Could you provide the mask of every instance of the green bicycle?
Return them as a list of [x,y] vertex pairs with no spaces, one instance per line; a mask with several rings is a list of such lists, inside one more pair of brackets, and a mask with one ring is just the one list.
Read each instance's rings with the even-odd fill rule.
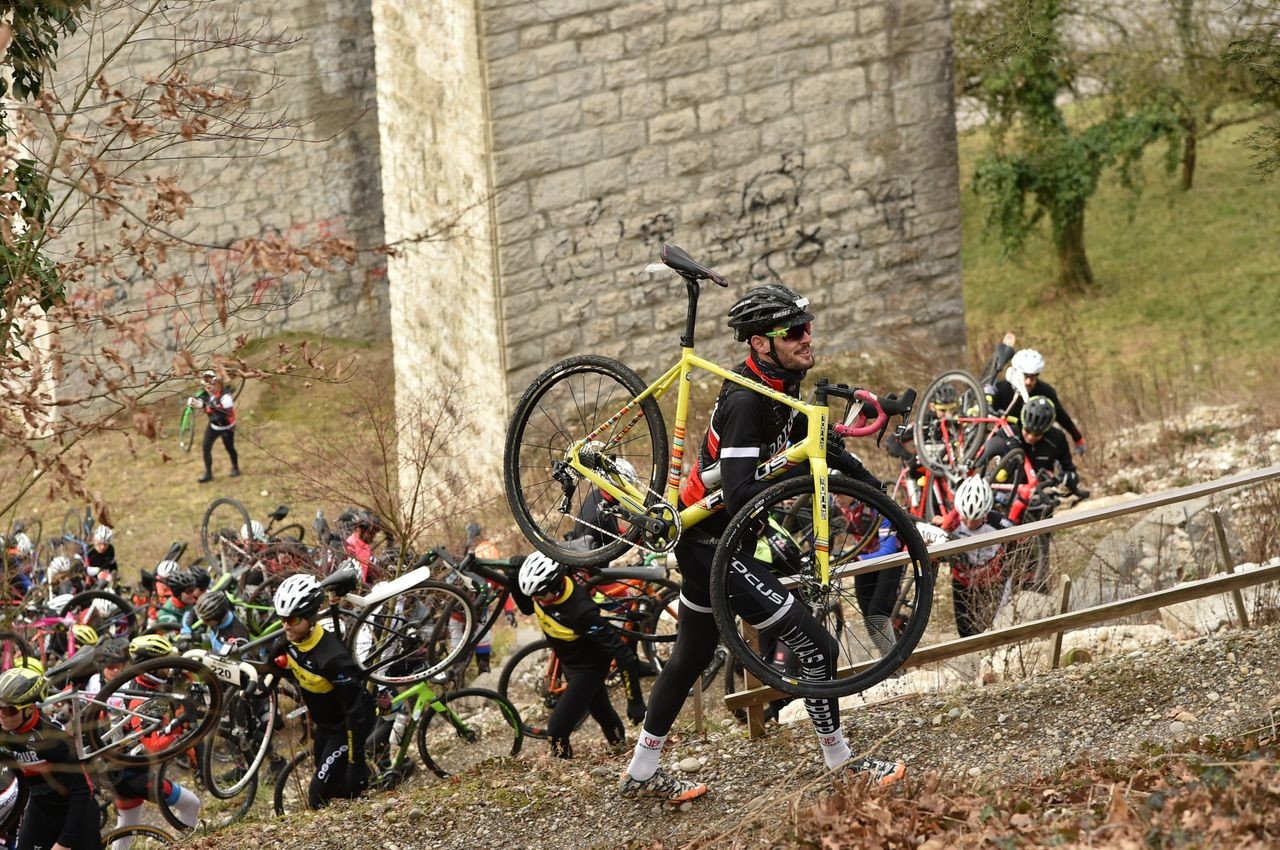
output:
[[[196,428],[195,408],[186,403],[188,398],[202,398],[209,393],[203,386],[194,396],[186,396],[182,397],[183,405],[183,412],[180,420],[179,433],[179,447],[182,452],[189,453],[193,445]],[[234,386],[227,386],[226,391],[231,393],[234,397],[238,397],[244,385],[244,378],[240,377]]]
[[[408,753],[415,736],[419,758],[436,776],[446,779],[477,767],[491,760],[518,756],[523,743],[523,725],[516,709],[495,691],[471,687],[438,695],[425,680],[384,701],[387,712],[380,717],[366,752],[372,763],[370,788],[389,791],[408,779],[416,769]],[[277,816],[309,808],[308,790],[313,774],[314,754],[309,749],[292,757],[275,779],[274,806]]]
[[[675,246],[663,245],[661,260],[646,270],[677,273],[686,283],[688,303],[679,361],[648,386],[628,366],[610,358],[585,354],[555,363],[534,380],[516,406],[508,431],[504,457],[504,489],[517,523],[532,544],[547,555],[569,566],[598,567],[635,547],[650,552],[670,552],[682,534],[724,507],[724,493],[717,488],[690,506],[680,502],[692,373],[699,369],[785,405],[807,417],[807,437],[761,462],[755,475],[770,481],[806,462],[811,473],[777,483],[742,507],[718,543],[710,577],[712,610],[726,646],[761,682],[790,694],[809,697],[840,696],[864,690],[894,673],[916,646],[926,625],[932,602],[933,576],[926,547],[911,518],[882,492],[847,477],[828,474],[827,445],[829,430],[843,437],[883,434],[891,415],[908,415],[915,391],[881,398],[866,390],[817,380],[812,403],[801,402],[695,355],[695,330],[700,281],[727,286],[725,279]],[[736,553],[752,553],[776,535],[784,519],[788,554],[776,564],[840,647],[835,680],[797,679],[775,670],[751,648],[751,630],[738,623],[728,573]],[[884,594],[874,574],[883,569],[897,570],[901,593],[912,601],[912,616],[894,628],[890,638],[841,627],[845,621],[857,621],[869,593]],[[658,399],[674,386],[678,391],[671,451]],[[590,523],[600,492],[609,498],[601,510],[618,522],[619,534]],[[881,537],[892,534],[907,554],[870,558]],[[583,526],[596,530],[599,544],[585,549],[566,539]],[[847,402],[842,423],[832,426],[831,398]],[[797,504],[807,499],[812,507],[797,524]],[[866,519],[857,524],[844,520],[851,512]]]

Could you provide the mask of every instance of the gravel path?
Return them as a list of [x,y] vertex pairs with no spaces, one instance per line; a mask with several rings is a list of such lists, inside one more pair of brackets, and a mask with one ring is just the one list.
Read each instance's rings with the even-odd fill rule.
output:
[[[573,763],[549,759],[542,742],[530,741],[520,759],[477,776],[419,785],[368,801],[341,805],[293,820],[241,824],[221,834],[194,839],[188,846],[204,848],[314,849],[408,850],[415,847],[587,848],[673,846],[752,846],[752,825],[768,827],[793,816],[796,804],[830,787],[808,724],[772,728],[764,740],[748,741],[740,729],[727,723],[701,739],[688,732],[672,736],[663,764],[681,764],[712,787],[708,797],[674,811],[661,804],[619,800],[613,787],[627,757],[586,741]],[[1278,704],[1274,676],[1280,668],[1280,626],[1245,632],[1229,631],[1198,640],[1169,643],[1011,683],[956,689],[844,713],[844,729],[853,746],[883,757],[895,755],[907,761],[911,778],[934,771],[976,786],[1000,784],[1014,778],[1054,772],[1072,761],[1157,754],[1174,741],[1240,734],[1268,725]]]

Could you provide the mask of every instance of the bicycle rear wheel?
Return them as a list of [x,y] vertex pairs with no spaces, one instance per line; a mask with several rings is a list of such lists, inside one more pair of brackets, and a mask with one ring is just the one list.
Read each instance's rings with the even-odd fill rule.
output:
[[141,633],[142,614],[131,602],[109,591],[93,590],[77,594],[67,604],[64,613],[75,617],[77,621],[93,626],[101,638],[116,637],[128,639]]
[[103,848],[113,848],[118,840],[126,842],[120,846],[128,846],[130,850],[149,850],[169,845],[175,842],[176,838],[160,828],[144,825],[136,825],[113,830],[105,834],[101,839]]
[[509,702],[494,691],[477,688],[468,688],[445,694],[440,700],[446,709],[442,714],[432,705],[427,708],[418,730],[417,743],[420,756],[427,767],[443,779],[475,768],[491,759],[515,757],[520,752],[524,733],[518,712]]
[[[831,679],[798,678],[777,670],[753,650],[745,637],[736,610],[761,607],[762,591],[749,568],[756,559],[756,570],[767,568],[756,557],[767,536],[775,535],[779,516],[786,516],[796,500],[813,493],[814,478],[806,476],[776,484],[749,502],[731,521],[713,557],[710,587],[712,609],[723,640],[734,656],[763,683],[796,697],[839,697],[867,689],[896,672],[916,646],[928,621],[933,595],[933,575],[927,550],[910,517],[884,493],[841,475],[828,478],[829,492],[842,513],[851,512],[879,533],[870,537],[858,523],[842,529],[832,523],[829,544],[830,581],[823,588],[814,573],[817,544],[810,528],[789,535],[800,553],[787,559],[786,565],[798,583],[791,588],[792,603],[807,606],[832,640],[836,653],[835,666],[844,675]],[[887,536],[894,536],[911,557],[905,566],[853,575],[861,559],[873,554]],[[906,595],[910,613],[902,623],[892,623],[894,602]],[[862,622],[865,628],[848,628],[845,622]]]
[[[220,799],[202,794],[196,778],[203,766],[203,755],[196,757],[197,765],[190,765],[187,761],[190,751],[174,759],[163,762],[157,766],[153,786],[153,799],[167,823],[181,833],[202,825],[212,829],[220,829],[244,817],[251,808],[256,797],[259,780],[255,773],[246,784],[239,795],[230,799]],[[178,783],[185,789],[202,797],[198,823],[194,825],[184,823],[175,808],[167,802],[165,780]]]
[[[614,461],[628,462],[640,480],[633,484],[644,492],[646,508],[660,502],[668,465],[668,442],[661,411],[653,397],[634,407],[626,403],[645,390],[645,384],[630,368],[611,358],[588,355],[561,360],[534,379],[517,405],[508,429],[504,457],[504,482],[507,499],[519,527],[533,545],[548,556],[564,564],[577,567],[602,566],[623,554],[639,536],[639,527],[619,528],[619,536],[584,526],[583,514],[590,512],[600,490],[564,463],[567,449],[600,428],[592,443],[599,475],[623,483]],[[584,546],[587,533],[595,538]]]
[[521,647],[507,659],[500,674],[497,689],[498,694],[514,707],[520,718],[525,735],[535,738],[546,738],[546,723],[565,687],[565,680],[549,639],[540,639]]
[[[989,411],[984,390],[972,375],[961,369],[942,374],[929,385],[919,402],[914,424],[915,451],[923,463],[937,472],[961,475],[965,473],[967,464],[981,448],[990,429],[990,423],[969,420],[986,418]],[[939,403],[939,397],[954,392],[956,402]]]
[[[469,600],[453,586],[439,582],[428,581],[365,609],[351,629],[346,641],[357,664],[374,682],[389,685],[412,684],[447,669],[466,658],[470,645],[476,618]],[[460,623],[459,637],[455,638],[449,627],[450,620],[456,617]]]
[[[223,539],[240,542],[240,529],[251,524],[249,513],[240,502],[231,498],[220,498],[212,501],[203,515],[200,533],[202,552],[211,564],[224,566],[222,557],[223,551],[218,542]],[[232,558],[232,553],[227,553],[228,558]]]

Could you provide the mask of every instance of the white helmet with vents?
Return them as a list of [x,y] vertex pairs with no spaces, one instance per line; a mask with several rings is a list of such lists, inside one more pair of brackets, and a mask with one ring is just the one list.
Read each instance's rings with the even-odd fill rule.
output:
[[1045,364],[1044,358],[1036,349],[1023,349],[1015,352],[1010,364],[1025,375],[1037,375],[1043,371]]
[[994,502],[994,496],[990,484],[982,477],[977,474],[966,479],[957,490],[955,496],[955,505],[957,512],[962,520],[973,521],[986,517],[991,510]]
[[564,567],[541,552],[535,552],[525,558],[518,572],[518,587],[523,594],[532,598],[560,589],[563,585]]

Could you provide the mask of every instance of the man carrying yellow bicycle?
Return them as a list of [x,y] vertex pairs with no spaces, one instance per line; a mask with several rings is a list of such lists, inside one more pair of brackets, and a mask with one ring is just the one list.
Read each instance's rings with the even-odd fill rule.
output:
[[[705,794],[705,785],[670,776],[659,768],[660,751],[692,685],[710,663],[719,639],[711,602],[709,582],[716,543],[735,514],[754,497],[786,477],[809,474],[808,462],[797,465],[780,478],[764,481],[757,477],[757,464],[807,437],[807,418],[796,409],[726,379],[716,403],[692,473],[679,494],[682,506],[693,504],[720,485],[726,509],[685,532],[674,549],[683,579],[677,637],[673,653],[653,686],[643,729],[630,763],[619,782],[622,797],[657,796],[676,804]],[[759,630],[762,646],[780,640],[796,652],[804,679],[834,678],[839,647],[805,604],[784,587],[774,571],[795,571],[785,562],[787,552],[757,549],[735,553],[728,576],[736,613]],[[798,399],[801,381],[814,364],[812,322],[807,300],[779,283],[752,289],[729,310],[729,323],[738,341],[750,344],[747,358],[735,371],[738,375]],[[827,768],[867,774],[880,785],[900,780],[905,770],[902,763],[852,758],[840,727],[838,700],[830,697],[805,700]],[[834,432],[828,439],[828,465],[877,489],[881,485],[844,446]]]

